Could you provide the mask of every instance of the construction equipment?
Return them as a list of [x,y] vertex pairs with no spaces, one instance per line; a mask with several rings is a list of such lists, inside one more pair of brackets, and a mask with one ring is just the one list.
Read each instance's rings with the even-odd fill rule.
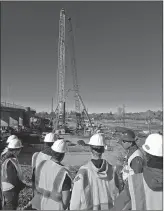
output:
[[65,127],[65,13],[64,9],[61,9],[60,13],[59,28],[59,33],[58,52],[58,61],[57,80],[57,107],[56,118],[57,116],[56,127],[57,129]]
[[[70,47],[69,47],[71,58],[71,66],[73,78],[73,85],[74,95],[75,103],[76,121],[76,129],[79,130],[83,130],[84,128],[85,123],[84,122],[84,115],[81,115],[85,113],[90,123],[90,124],[92,128],[92,124],[89,116],[82,99],[79,93],[79,87],[77,77],[76,56],[75,58],[75,54],[74,37],[73,31],[72,22],[70,17],[68,17],[68,29],[70,37]],[[80,102],[83,106],[83,112],[81,112],[80,106]]]
[[80,102],[79,99],[78,95],[79,93],[79,88],[77,79],[77,75],[76,62],[75,55],[74,38],[72,24],[71,19],[72,18],[68,17],[68,29],[70,37],[70,44],[69,48],[71,57],[71,66],[73,78],[73,86],[74,94],[75,104],[76,120],[77,121],[76,124],[76,128],[79,129],[83,127],[81,120]]
[[[74,40],[74,36],[72,26],[71,18],[66,16],[64,9],[63,8],[60,12],[59,31],[58,55],[58,61],[57,82],[57,99],[56,118],[56,124],[55,129],[65,129],[66,127],[65,116],[65,112],[66,96],[71,89],[70,88],[66,94],[65,91],[65,24],[65,18],[67,17],[68,28],[69,42],[70,40],[69,50],[71,58],[71,65],[73,80],[73,87],[75,103],[76,121],[76,130],[84,130],[84,124],[85,126],[84,119],[84,113],[85,113],[90,123],[91,128],[92,127],[92,123],[90,119],[82,99],[79,93],[79,88],[77,80],[77,72],[75,54]],[[83,112],[81,112],[80,105],[81,103],[83,106]]]

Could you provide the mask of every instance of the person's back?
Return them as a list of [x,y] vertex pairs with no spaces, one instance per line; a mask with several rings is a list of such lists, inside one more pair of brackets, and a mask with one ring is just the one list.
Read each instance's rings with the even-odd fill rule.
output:
[[115,184],[115,172],[113,167],[105,160],[101,159],[102,154],[104,151],[105,144],[102,142],[104,142],[103,138],[101,134],[95,134],[95,135],[91,137],[89,145],[91,145],[92,159],[86,164],[81,167],[78,172],[75,178],[73,187],[71,200],[70,207],[71,210],[84,210],[82,209],[91,210],[100,210],[109,209],[113,207],[114,201],[116,197],[118,194],[118,190]]
[[66,144],[63,140],[57,140],[53,145],[51,148],[52,150],[52,156],[51,160],[45,160],[40,163],[39,164],[36,169],[35,174],[36,179],[35,180],[35,186],[36,190],[35,195],[32,200],[32,208],[39,210],[62,210],[68,208],[70,197],[71,181],[71,177],[68,170],[60,163],[61,161],[64,157],[65,152]]
[[33,196],[35,193],[35,170],[42,161],[49,160],[52,158],[52,154],[51,151],[52,153],[51,147],[53,144],[55,140],[54,141],[55,134],[53,133],[49,133],[45,136],[44,141],[45,149],[39,152],[35,152],[32,157],[32,182]]
[[89,162],[80,168],[78,173],[75,179],[74,189],[74,193],[77,193],[76,191],[81,185],[85,188],[80,190],[82,191],[78,193],[78,197],[80,197],[80,203],[78,202],[77,197],[77,195],[73,194],[72,195],[71,203],[70,208],[72,210],[76,208],[77,209],[76,205],[77,206],[76,202],[79,203],[78,207],[81,211],[82,209],[97,210],[102,210],[109,209],[114,206],[113,205],[114,200],[118,193],[118,192],[115,185],[114,174],[114,170],[112,166],[105,160],[100,159],[102,160],[97,160],[97,161],[102,163],[100,168],[98,168],[94,165],[98,163],[96,163],[96,160],[89,161]]

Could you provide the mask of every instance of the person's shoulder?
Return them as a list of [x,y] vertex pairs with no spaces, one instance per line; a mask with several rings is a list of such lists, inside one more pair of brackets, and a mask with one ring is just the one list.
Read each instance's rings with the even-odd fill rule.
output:
[[143,162],[143,158],[139,156],[137,156],[133,158],[131,162],[132,163],[142,163]]

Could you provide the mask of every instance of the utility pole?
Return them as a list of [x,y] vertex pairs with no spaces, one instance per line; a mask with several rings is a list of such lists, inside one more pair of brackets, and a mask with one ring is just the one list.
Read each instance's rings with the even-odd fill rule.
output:
[[51,111],[53,114],[53,98],[52,98]]
[[122,108],[123,118],[123,124],[125,127],[125,105],[123,103],[123,110]]
[[151,132],[151,124],[150,111],[148,111],[148,127],[149,135]]

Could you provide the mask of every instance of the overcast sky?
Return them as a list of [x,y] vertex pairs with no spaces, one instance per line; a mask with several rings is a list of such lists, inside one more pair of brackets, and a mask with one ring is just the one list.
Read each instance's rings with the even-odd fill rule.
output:
[[[75,35],[75,45],[78,76],[78,81],[80,85],[80,92],[84,102],[89,112],[103,112],[116,111],[118,106],[125,104],[127,111],[136,111],[157,110],[162,108],[162,6],[162,2],[56,2],[16,2],[2,2],[1,11],[2,11],[1,20],[1,99],[26,106],[30,106],[38,111],[51,111],[51,98],[54,97],[54,109],[56,106],[56,91],[57,57],[59,26],[59,16],[61,8],[65,8],[67,12],[72,18]],[[72,78],[68,53],[66,53],[66,89],[72,88]],[[73,93],[69,93],[67,100],[67,109],[74,109]],[[69,49],[69,43],[66,36],[66,44]]]

